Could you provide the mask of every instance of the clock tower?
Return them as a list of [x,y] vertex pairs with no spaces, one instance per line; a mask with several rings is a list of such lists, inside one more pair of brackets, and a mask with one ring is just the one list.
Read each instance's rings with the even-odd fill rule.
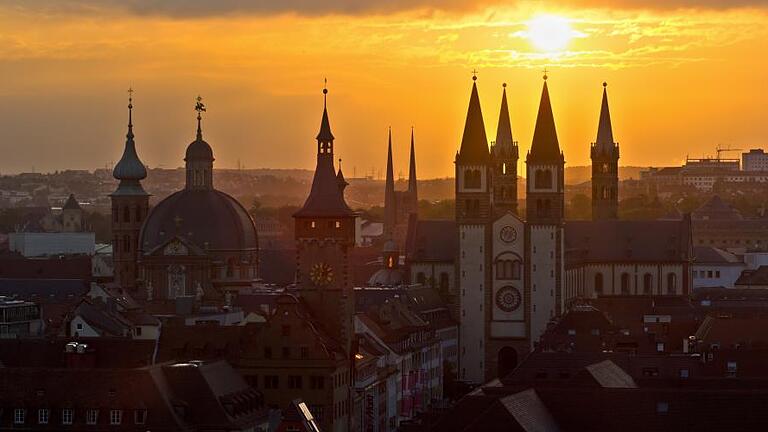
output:
[[353,326],[354,303],[349,254],[355,243],[355,221],[356,213],[349,208],[344,199],[344,190],[347,185],[340,166],[337,173],[334,166],[334,137],[331,131],[326,102],[328,90],[324,89],[324,109],[317,139],[317,162],[310,193],[301,209],[294,214],[297,252],[296,281],[298,291],[310,310],[325,327],[326,332],[336,339],[349,352],[354,331]]

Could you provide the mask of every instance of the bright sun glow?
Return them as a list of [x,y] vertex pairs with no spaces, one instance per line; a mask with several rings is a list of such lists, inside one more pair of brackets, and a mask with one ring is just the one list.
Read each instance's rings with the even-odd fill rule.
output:
[[568,19],[559,16],[551,15],[540,15],[530,19],[527,23],[527,29],[524,34],[538,50],[549,52],[554,52],[563,50],[573,38],[581,34],[573,30]]

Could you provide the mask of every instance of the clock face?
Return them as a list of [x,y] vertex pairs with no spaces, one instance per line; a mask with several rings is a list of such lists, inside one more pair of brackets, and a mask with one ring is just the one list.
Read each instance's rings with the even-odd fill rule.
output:
[[333,280],[334,275],[332,267],[330,265],[323,263],[318,263],[313,265],[310,271],[309,275],[312,282],[316,285],[320,286],[324,286],[330,284]]
[[504,226],[500,232],[500,237],[503,242],[508,243],[514,243],[517,238],[517,233],[515,229],[511,226]]
[[505,286],[498,290],[495,297],[495,301],[498,308],[505,312],[512,312],[518,309],[521,303],[521,294],[515,287]]

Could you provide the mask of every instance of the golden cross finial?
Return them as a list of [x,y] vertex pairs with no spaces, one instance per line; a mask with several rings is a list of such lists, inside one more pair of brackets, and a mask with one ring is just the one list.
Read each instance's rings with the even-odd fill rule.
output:
[[131,86],[130,88],[129,86],[129,89],[127,91],[129,95],[129,101],[132,100],[132,95],[134,91]]
[[472,76],[473,81],[477,80],[477,75],[478,71],[475,69],[472,70],[473,78]]
[[548,78],[548,71],[545,67],[543,70],[543,79],[546,81]]

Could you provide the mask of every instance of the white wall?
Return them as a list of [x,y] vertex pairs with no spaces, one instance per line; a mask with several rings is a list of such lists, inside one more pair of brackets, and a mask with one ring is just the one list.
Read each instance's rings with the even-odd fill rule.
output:
[[[520,338],[527,337],[527,328],[525,324],[525,310],[527,306],[525,302],[525,258],[525,224],[513,214],[507,214],[496,221],[493,226],[492,244],[493,244],[492,262],[494,266],[490,271],[492,271],[493,289],[491,300],[493,306],[492,308],[491,337],[513,337]],[[501,280],[497,278],[495,263],[498,258],[507,259],[519,259],[521,263],[520,279],[515,280]],[[520,295],[520,306],[512,311],[506,311],[500,308],[496,298],[498,291],[511,287],[517,290]],[[512,227],[517,234],[515,242],[506,242],[501,240],[501,231],[506,227]]]
[[459,269],[460,328],[459,377],[479,384],[484,381],[485,318],[484,305],[484,291],[489,287],[484,287],[485,273],[484,263],[485,257],[485,225],[459,225]]
[[746,267],[746,264],[732,265],[718,265],[696,264],[693,267],[693,288],[710,287],[714,287],[721,286],[727,288],[734,288],[735,282]]
[[[101,334],[93,328],[84,320],[79,316],[75,316],[70,323],[70,335],[74,336],[76,334],[80,337],[101,337]],[[78,329],[78,325],[80,325],[81,329]]]
[[557,232],[563,230],[556,226],[533,226],[530,231],[531,239],[530,271],[531,277],[531,342],[536,342],[546,329],[547,324],[557,311],[556,298],[557,283],[556,276],[558,271],[565,272],[561,266],[558,270],[556,255]]

